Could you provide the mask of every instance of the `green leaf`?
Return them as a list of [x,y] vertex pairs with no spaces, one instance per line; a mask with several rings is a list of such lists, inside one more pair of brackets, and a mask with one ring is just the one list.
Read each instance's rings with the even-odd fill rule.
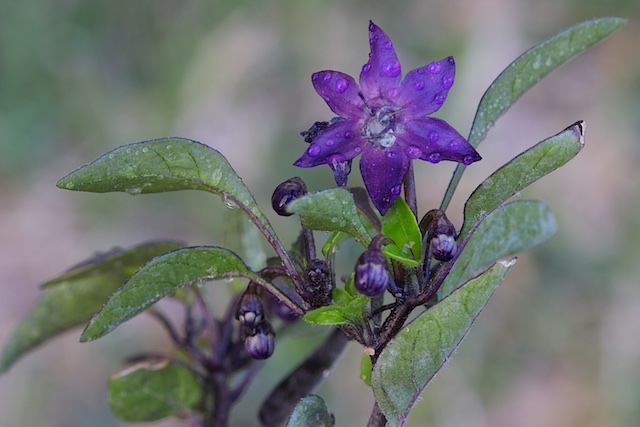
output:
[[[497,77],[484,94],[478,107],[469,136],[468,141],[472,146],[477,147],[500,116],[524,93],[552,71],[578,54],[584,51],[624,25],[626,20],[619,18],[607,17],[586,21],[569,28],[540,43],[524,53],[513,62]],[[446,209],[465,168],[464,164],[458,164],[448,187],[441,206],[442,211]]]
[[401,198],[397,198],[382,220],[382,233],[394,240],[395,244],[388,245],[383,248],[383,252],[388,256],[411,266],[415,266],[419,265],[421,252],[421,244],[422,236],[416,219],[405,201]]
[[302,398],[295,407],[285,427],[332,427],[333,425],[332,417],[323,399],[316,395],[309,395],[309,396]]
[[323,246],[322,252],[325,257],[329,257],[330,256],[339,249],[339,244],[351,237],[349,234],[342,232],[334,232],[327,240]]
[[467,241],[462,243],[457,257],[442,268],[439,274],[447,274],[438,292],[439,300],[448,295],[463,283],[479,273],[488,265],[499,259],[509,256],[521,251],[530,249],[546,241],[554,235],[557,229],[554,218],[548,206],[542,202],[530,200],[517,200],[506,204],[495,210],[481,221],[477,228],[470,233]]
[[366,385],[370,387],[372,386],[371,381],[371,375],[373,366],[372,365],[371,357],[366,353],[362,355],[360,367],[360,378]]
[[170,416],[183,417],[193,410],[200,402],[202,394],[200,386],[194,374],[183,365],[164,360],[153,364],[143,362],[121,372],[110,379],[107,390],[109,406],[112,412],[122,420],[134,422],[156,421]]
[[[251,271],[235,253],[223,248],[202,246],[183,248],[155,258],[140,269],[119,289],[113,294],[91,321],[82,334],[81,341],[90,341],[102,337],[124,322],[139,314],[159,300],[173,293],[176,289],[204,281],[238,277],[243,277],[261,285],[281,299],[287,299],[279,290]],[[299,314],[303,313],[298,308]]]
[[129,249],[113,251],[93,257],[57,278],[46,283],[41,296],[27,318],[19,325],[4,349],[0,363],[0,373],[4,372],[17,360],[27,352],[50,339],[74,327],[86,324],[100,308],[111,294],[121,286],[124,282],[138,267],[154,257],[182,246],[179,242],[158,241],[143,244]]
[[97,193],[118,192],[125,192],[132,195],[184,190],[202,190],[222,196],[228,206],[237,205],[254,221],[261,223],[272,237],[276,235],[268,220],[259,209],[253,196],[223,155],[213,148],[189,139],[177,138],[163,138],[123,146],[110,151],[91,163],[80,168],[61,179],[57,184],[59,188],[77,191],[84,191]]
[[[305,314],[303,319],[308,323],[327,326],[331,325],[350,324],[361,322],[367,305],[370,299],[363,295],[359,294],[351,299],[346,305],[333,305],[321,307],[310,311]],[[348,293],[343,291],[346,298]]]
[[478,277],[468,282],[449,296],[425,312],[399,332],[382,351],[371,373],[371,381],[375,397],[391,427],[403,426],[410,410],[425,387],[451,356],[469,330],[473,322],[515,262],[514,259],[509,261],[499,261]]
[[517,193],[539,179],[563,165],[577,155],[584,145],[584,122],[578,122],[556,135],[545,140],[519,155],[496,171],[475,190],[465,204],[464,213],[464,222],[458,238],[464,239],[473,226],[484,216],[491,212]]
[[346,291],[342,289],[338,288],[334,288],[332,292],[332,298],[335,303],[340,306],[345,306],[350,303],[353,299],[353,297]]
[[344,188],[332,188],[316,193],[308,194],[291,202],[287,207],[288,211],[299,215],[304,226],[310,229],[325,231],[341,231],[349,234],[365,247],[369,244],[371,239],[358,214],[352,194]]

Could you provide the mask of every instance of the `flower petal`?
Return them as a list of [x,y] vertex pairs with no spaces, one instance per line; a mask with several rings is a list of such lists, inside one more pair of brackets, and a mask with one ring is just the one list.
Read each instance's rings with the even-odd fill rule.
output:
[[409,158],[419,158],[436,164],[442,160],[448,160],[462,163],[468,165],[481,159],[481,157],[473,147],[451,126],[446,121],[435,118],[426,117],[424,118],[411,118],[403,120],[404,124],[404,133],[397,135],[401,143],[405,148],[405,152]]
[[370,21],[369,29],[370,35],[370,50],[369,61],[363,67],[360,76],[360,86],[366,99],[374,99],[380,97],[392,99],[397,96],[402,73],[401,66],[392,43],[384,31]]
[[368,193],[373,203],[380,213],[384,215],[391,206],[395,200],[400,195],[403,180],[409,168],[410,160],[404,153],[402,145],[397,143],[386,149],[376,148],[368,144],[363,153],[360,162],[361,173]]
[[361,123],[355,120],[340,120],[330,126],[317,136],[314,139],[306,151],[293,165],[300,167],[311,167],[326,163],[346,161],[355,157],[362,151],[366,142],[360,135]]
[[439,61],[433,62],[424,67],[413,70],[406,75],[400,87],[399,94],[396,101],[403,109],[408,117],[423,117],[436,111],[440,108],[446,99],[448,93],[454,82],[455,72],[455,63],[453,57],[449,57]]
[[356,118],[363,116],[364,102],[359,95],[360,89],[354,79],[349,75],[336,71],[327,70],[312,74],[312,82],[317,92],[327,103],[333,112],[344,118]]

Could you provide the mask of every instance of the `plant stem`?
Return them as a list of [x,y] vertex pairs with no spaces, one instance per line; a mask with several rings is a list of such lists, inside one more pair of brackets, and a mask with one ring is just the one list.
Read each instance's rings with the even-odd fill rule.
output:
[[374,405],[370,418],[367,424],[367,427],[384,427],[387,423],[387,421],[379,406],[377,402]]

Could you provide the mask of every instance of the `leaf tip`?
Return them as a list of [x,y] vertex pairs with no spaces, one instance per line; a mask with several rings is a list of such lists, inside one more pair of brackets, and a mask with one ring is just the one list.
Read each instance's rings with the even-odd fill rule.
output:
[[584,138],[584,137],[586,130],[586,122],[583,120],[579,120],[565,129],[565,131],[569,131],[573,132],[576,136],[581,147],[583,147],[585,143]]

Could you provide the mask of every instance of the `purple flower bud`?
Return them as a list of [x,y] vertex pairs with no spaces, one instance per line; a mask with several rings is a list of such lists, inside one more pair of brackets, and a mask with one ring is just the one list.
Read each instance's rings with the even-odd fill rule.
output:
[[443,261],[449,261],[454,257],[457,251],[457,244],[456,239],[457,233],[454,226],[448,219],[443,211],[438,209],[433,209],[424,216],[420,223],[420,227],[423,233],[427,233],[427,239],[432,255],[436,260]]
[[[266,292],[264,296],[264,300],[269,310],[269,313],[273,314],[284,322],[292,322],[301,319],[299,315],[285,304],[279,301],[270,293]],[[280,290],[296,302],[300,304],[303,302],[294,289],[287,285],[279,286]]]
[[385,292],[390,281],[390,277],[387,268],[387,262],[385,257],[378,246],[372,244],[358,259],[355,266],[354,283],[355,288],[361,293],[368,296],[375,296]]
[[264,312],[263,305],[256,291],[256,287],[254,284],[250,284],[242,295],[236,308],[235,318],[239,320],[244,326],[251,328],[255,327],[264,320]]
[[298,177],[294,177],[280,184],[274,191],[271,199],[273,208],[276,213],[281,216],[291,216],[292,214],[287,211],[286,206],[292,201],[301,197],[307,193],[307,189],[303,180]]
[[244,341],[245,350],[250,357],[257,360],[263,360],[269,358],[273,353],[275,345],[275,334],[272,327],[268,322],[265,321],[260,323],[254,328],[250,329]]

